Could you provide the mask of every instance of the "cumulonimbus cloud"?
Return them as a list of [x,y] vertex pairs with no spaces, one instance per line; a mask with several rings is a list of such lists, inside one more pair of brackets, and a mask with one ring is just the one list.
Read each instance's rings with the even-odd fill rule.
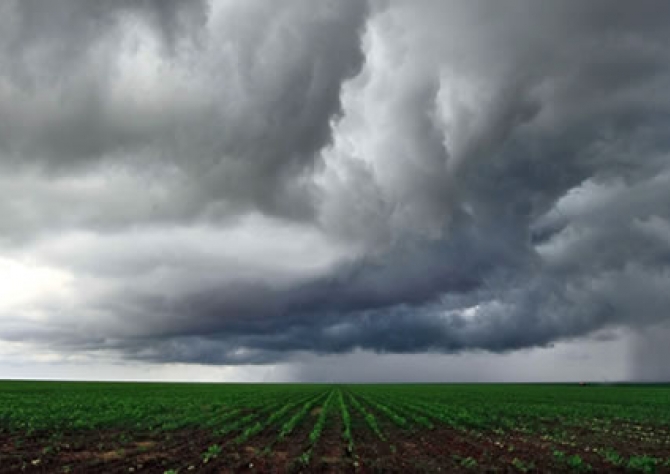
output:
[[458,351],[476,349],[502,352],[587,335],[607,327],[644,327],[666,321],[670,296],[670,156],[668,152],[670,67],[668,5],[654,1],[619,6],[606,2],[414,2],[297,2],[123,2],[98,7],[76,1],[62,2],[64,17],[38,2],[7,2],[0,17],[0,116],[6,125],[0,132],[1,245],[7,258],[60,272],[59,286],[0,307],[3,339],[48,345],[58,351],[110,351],[141,360],[216,363],[263,363],[284,359],[294,352],[341,353],[360,348],[380,352]]

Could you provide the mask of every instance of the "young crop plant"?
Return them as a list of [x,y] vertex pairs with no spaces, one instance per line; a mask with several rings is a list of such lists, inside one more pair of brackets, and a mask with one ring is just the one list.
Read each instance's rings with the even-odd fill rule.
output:
[[210,427],[217,426],[224,422],[226,422],[232,419],[241,414],[242,410],[238,408],[236,408],[222,414],[218,416],[210,418],[204,422],[204,426]]
[[298,459],[298,462],[303,465],[306,466],[308,465],[311,459],[311,449],[309,449],[301,454]]
[[530,471],[535,469],[535,464],[532,462],[528,463],[521,460],[517,458],[514,458],[511,463],[515,468],[524,473],[526,473]]
[[365,397],[367,398],[363,398],[366,402],[386,415],[393,423],[402,428],[407,428],[409,425],[407,419],[399,415],[394,411],[385,405],[372,399]]
[[[290,416],[288,420],[282,424],[276,437],[262,449],[261,454],[263,456],[267,456],[271,454],[273,450],[273,446],[290,434],[293,430],[307,414],[314,404],[318,402],[323,397],[324,393],[322,392],[315,395],[312,392],[306,399],[302,399],[292,405],[291,409],[300,406],[297,412]],[[273,421],[278,421],[280,417],[278,417]]]
[[260,422],[261,421],[256,421],[254,424],[244,429],[242,433],[235,438],[234,441],[237,445],[244,442],[256,434],[260,432],[264,428],[265,424]]
[[616,450],[609,448],[603,452],[604,458],[610,463],[617,466],[620,466],[624,464],[624,459]]
[[[298,470],[351,468],[381,472],[398,472],[405,466],[435,466],[427,459],[438,452],[447,457],[454,471],[535,471],[543,467],[552,472],[616,471],[621,472],[670,472],[670,384],[640,385],[592,384],[587,388],[569,385],[522,385],[418,384],[337,386],[277,384],[133,384],[34,382],[1,381],[0,392],[0,472],[85,472],[101,468],[109,455],[111,467],[125,465],[125,472],[153,471],[160,472],[179,469],[180,473],[217,468],[221,471],[272,466],[279,472],[289,472],[292,462]],[[134,458],[160,452],[160,459],[140,468]],[[379,456],[380,451],[393,453],[392,442],[397,442],[399,455]],[[314,408],[327,404],[325,425],[318,422],[324,415]],[[260,448],[267,459],[259,460],[257,451],[245,447],[246,443]],[[403,430],[390,412],[405,420],[409,428]],[[443,439],[454,431],[454,446]],[[226,436],[217,439],[213,433],[218,430]],[[323,447],[324,458],[315,462]],[[445,430],[426,430],[433,425]],[[339,454],[349,459],[335,459]]]
[[219,445],[211,445],[205,452],[201,454],[202,460],[203,458],[203,463],[208,463],[210,460],[215,458],[222,453],[222,447]]
[[315,398],[306,402],[305,403],[300,410],[283,425],[278,436],[278,439],[282,439],[292,432],[295,428],[306,415],[315,403],[316,404],[323,396],[319,396]]
[[427,416],[431,417],[447,424],[457,429],[462,430],[487,428],[491,423],[491,416],[474,407],[466,409],[450,406],[445,406],[439,403],[434,403],[418,401],[412,405],[418,410]]
[[251,413],[215,431],[215,434],[219,436],[225,435],[232,432],[242,428],[249,423],[254,421],[260,414],[255,413]]
[[567,462],[567,456],[563,451],[559,450],[554,450],[553,453],[554,458],[560,463]]
[[349,394],[349,399],[351,403],[356,409],[364,418],[366,422],[370,428],[380,439],[385,441],[386,439],[384,435],[381,431],[377,423],[375,416],[367,411],[362,405],[353,395]]
[[237,445],[244,442],[264,429],[264,428],[273,424],[287,413],[305,400],[304,398],[303,398],[295,402],[285,404],[278,410],[272,413],[268,419],[263,422],[258,421],[244,430],[234,441]]
[[310,432],[309,438],[312,444],[316,444],[322,432],[325,425],[326,418],[328,413],[331,401],[335,392],[331,391],[328,396],[322,407],[321,411],[311,433]]
[[477,468],[478,464],[477,460],[471,457],[468,457],[461,459],[460,464],[463,467],[467,469],[472,469]]
[[258,419],[269,413],[271,413],[283,403],[280,401],[271,403],[266,403],[258,402],[259,409],[240,418],[232,421],[232,422],[214,431],[217,436],[221,436],[240,430],[250,436],[256,433],[259,428],[262,429],[263,425]]
[[653,457],[643,455],[641,456],[631,456],[628,461],[627,467],[631,470],[650,474],[656,472],[657,464],[659,464],[657,459]]
[[317,420],[309,436],[310,444],[308,448],[303,452],[299,458],[300,463],[305,465],[309,464],[314,449],[320,437],[324,427],[329,410],[330,404],[335,392],[331,390],[322,407]]
[[351,431],[351,422],[350,415],[345,403],[341,390],[338,390],[338,400],[340,408],[342,418],[343,422],[343,428],[342,437],[347,445],[347,450],[349,453],[353,453],[354,447],[354,443]]
[[419,425],[430,430],[434,429],[434,424],[426,417],[414,412],[408,412],[407,415],[411,420],[415,424]]
[[442,411],[443,407],[429,404],[424,402],[416,402],[413,404],[407,403],[404,405],[410,408],[416,413],[418,417],[424,418],[432,428],[432,423],[427,418],[429,417],[455,427],[460,427],[455,422],[454,418],[449,414]]
[[576,454],[571,456],[567,457],[567,464],[574,472],[579,471],[583,472],[592,470],[592,466],[584,461],[579,455]]
[[406,419],[412,424],[421,426],[428,429],[433,429],[434,425],[427,417],[422,415],[417,409],[404,399],[397,397],[392,398],[388,397],[384,397],[387,404],[393,407],[394,411]]

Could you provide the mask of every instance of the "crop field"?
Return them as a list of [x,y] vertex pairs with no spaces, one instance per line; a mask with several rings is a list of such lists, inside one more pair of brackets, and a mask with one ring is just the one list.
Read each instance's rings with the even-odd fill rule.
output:
[[392,385],[198,384],[37,382],[0,382],[0,472],[157,472],[162,473],[213,472],[585,472],[670,472],[670,385]]

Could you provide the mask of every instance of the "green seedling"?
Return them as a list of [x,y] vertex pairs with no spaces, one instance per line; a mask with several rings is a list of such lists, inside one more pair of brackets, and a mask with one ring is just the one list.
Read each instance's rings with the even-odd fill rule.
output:
[[222,453],[222,449],[220,445],[211,445],[205,452],[201,454],[204,463],[208,463],[210,460],[215,458]]

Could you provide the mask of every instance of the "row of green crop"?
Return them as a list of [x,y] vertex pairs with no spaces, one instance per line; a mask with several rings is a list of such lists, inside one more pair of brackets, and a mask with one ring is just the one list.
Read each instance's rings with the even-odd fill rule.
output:
[[240,411],[254,412],[276,401],[289,401],[322,391],[323,387],[314,386],[306,387],[294,385],[263,386],[260,390],[258,386],[235,385],[125,384],[40,384],[32,382],[0,382],[0,431],[31,433],[38,431],[63,432],[83,430],[113,428],[142,432],[158,430],[172,430],[190,427],[216,426]]
[[[553,411],[562,415],[546,416],[551,408],[540,402],[526,406],[507,400],[498,404],[491,402],[483,407],[471,405],[472,400],[461,400],[452,404],[445,403],[445,398],[428,399],[424,396],[412,396],[411,392],[400,390],[382,391],[380,386],[364,387],[350,387],[350,400],[366,420],[382,440],[385,436],[377,415],[398,428],[408,430],[434,427],[433,420],[446,427],[464,431],[467,435],[465,439],[482,436],[484,432],[491,432],[490,436],[501,435],[508,430],[520,433],[535,433],[533,439],[539,434],[542,440],[557,442],[553,445],[573,452],[556,459],[559,465],[567,463],[573,469],[581,470],[590,468],[580,455],[580,447],[574,430],[576,417],[580,417],[581,440],[586,439],[590,446],[589,452],[602,458],[603,462],[616,466],[652,472],[656,465],[670,467],[670,458],[638,454],[647,448],[655,452],[666,447],[670,450],[669,425],[646,422],[630,422],[627,417],[603,417],[603,402],[593,404],[590,411],[588,402],[576,401],[576,407],[560,407]],[[626,456],[618,453],[606,444],[613,439],[627,439],[636,443],[637,452]],[[665,403],[670,405],[669,391],[660,389],[655,392],[653,412],[663,404],[662,396],[668,397]],[[487,413],[485,408],[492,403],[498,408]],[[515,459],[518,469],[526,464],[521,460]],[[556,453],[564,452],[557,448]]]
[[584,420],[614,420],[663,426],[670,426],[670,386],[665,385],[651,386],[607,386],[603,385],[581,386],[576,384],[496,385],[442,385],[432,385],[356,386],[351,389],[359,395],[369,395],[376,399],[381,396],[434,403],[448,408],[454,412],[466,413],[473,418],[485,418],[490,426],[509,421],[516,424],[529,423],[531,428],[536,426],[538,421],[555,422],[580,426]]
[[[190,427],[209,430],[222,438],[221,442],[245,443],[262,432],[275,432],[274,440],[268,443],[268,449],[292,436],[314,408],[320,406],[321,410],[305,443],[303,460],[309,460],[325,426],[337,417],[342,421],[342,440],[348,451],[353,452],[357,430],[371,430],[380,441],[386,441],[389,430],[411,431],[447,427],[470,433],[504,434],[507,430],[536,435],[573,456],[574,427],[589,431],[594,447],[600,447],[598,437],[614,436],[652,447],[659,453],[665,446],[670,450],[670,426],[667,422],[670,409],[670,387],[614,387],[532,386],[441,386],[437,385],[393,386],[253,385],[101,384],[51,384],[2,382],[0,386],[0,432],[20,432],[29,434],[41,430],[57,433],[63,431],[114,428],[136,432],[177,430]],[[356,417],[362,424],[354,424],[351,417]]]
[[353,454],[354,448],[354,442],[352,432],[351,420],[349,412],[345,403],[343,395],[341,390],[338,390],[338,402],[340,409],[343,426],[342,437],[347,447],[347,451],[351,454]]
[[259,433],[264,429],[273,425],[278,421],[285,417],[289,412],[302,404],[309,403],[322,395],[318,394],[315,396],[310,394],[295,401],[290,402],[286,402],[278,409],[271,413],[269,417],[256,421],[253,425],[246,427],[240,435],[235,438],[235,443],[239,444],[244,442]]
[[[134,430],[177,429],[191,425],[200,425],[236,409],[255,410],[275,399],[286,400],[328,389],[323,386],[297,385],[138,384],[0,382],[0,430],[29,432],[43,430],[99,429],[107,427],[130,428]],[[657,432],[670,425],[670,390],[667,386],[651,387],[582,387],[566,385],[402,385],[388,386],[345,386],[344,390],[377,404],[375,409],[388,414],[402,428],[401,417],[428,428],[425,418],[412,418],[405,410],[406,402],[436,407],[456,425],[497,429],[538,430],[544,425],[582,426],[585,420],[589,420],[589,425],[604,431],[626,432],[625,424],[655,426]]]
[[309,445],[303,452],[300,457],[300,462],[305,465],[309,464],[312,454],[325,426],[326,421],[332,400],[335,394],[335,391],[331,390],[322,406],[317,419],[309,435]]

